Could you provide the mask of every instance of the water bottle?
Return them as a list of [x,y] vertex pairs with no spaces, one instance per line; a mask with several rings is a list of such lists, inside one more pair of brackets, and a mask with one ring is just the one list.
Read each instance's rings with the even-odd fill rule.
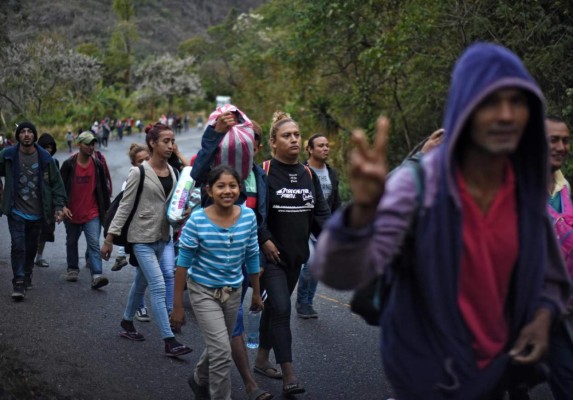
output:
[[259,328],[261,316],[261,311],[248,311],[247,338],[247,347],[251,349],[255,349],[259,347]]

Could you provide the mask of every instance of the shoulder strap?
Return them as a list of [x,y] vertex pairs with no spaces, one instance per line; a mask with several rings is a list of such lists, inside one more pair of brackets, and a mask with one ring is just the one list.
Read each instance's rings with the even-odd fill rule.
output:
[[270,161],[272,160],[264,160],[262,164],[262,168],[266,175],[270,174],[269,173],[270,167]]
[[141,164],[139,167],[140,177],[136,194],[136,196],[133,207],[126,221],[125,225],[128,226],[131,222],[134,216],[137,209],[143,188],[145,176],[145,172],[144,168]]
[[303,164],[303,165],[310,176],[310,177],[312,181],[313,175],[311,169],[305,164]]

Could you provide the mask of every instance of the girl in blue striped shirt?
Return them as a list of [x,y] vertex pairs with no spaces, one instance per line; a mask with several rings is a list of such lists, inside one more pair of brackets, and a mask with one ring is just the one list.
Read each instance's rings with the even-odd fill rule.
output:
[[194,392],[213,399],[230,400],[231,396],[231,334],[236,322],[238,308],[240,303],[243,276],[241,266],[245,262],[253,291],[251,310],[263,310],[259,284],[259,250],[257,238],[257,222],[254,212],[246,207],[235,205],[240,192],[240,178],[235,170],[228,166],[217,166],[209,173],[206,189],[213,201],[212,205],[194,212],[184,226],[180,239],[180,246],[175,281],[174,309],[171,317],[172,321],[182,321],[184,317],[183,302],[183,294],[186,279],[193,311],[205,339],[206,347],[189,382]]

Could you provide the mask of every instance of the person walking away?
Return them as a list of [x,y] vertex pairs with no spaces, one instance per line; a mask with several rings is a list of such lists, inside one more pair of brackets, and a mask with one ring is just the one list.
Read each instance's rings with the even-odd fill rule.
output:
[[[570,130],[563,118],[552,116],[546,119],[546,131],[548,139],[550,152],[550,168],[551,174],[548,187],[549,193],[547,205],[548,211],[552,218],[557,233],[569,276],[573,278],[573,240],[567,238],[573,231],[573,204],[571,200],[571,186],[562,173],[561,168],[570,152]],[[565,400],[570,398],[573,391],[573,299],[569,298],[567,314],[552,328],[548,359],[551,372],[549,379],[549,384],[555,400]]]
[[[326,162],[329,154],[329,141],[325,135],[318,133],[311,136],[308,140],[306,149],[309,155],[306,164],[315,172],[320,183],[323,194],[332,213],[340,207],[341,203],[338,187],[339,183],[336,171]],[[298,317],[305,319],[318,317],[318,313],[313,306],[313,301],[317,288],[318,280],[311,275],[309,268],[309,261],[307,261],[302,267],[297,287],[297,295],[296,310]],[[316,238],[312,233],[309,240],[309,248],[310,254],[308,259],[311,260],[316,242]]]
[[309,254],[308,242],[311,232],[318,236],[323,224],[330,215],[330,211],[322,193],[319,180],[313,170],[298,161],[301,145],[301,136],[298,124],[286,112],[275,112],[271,125],[270,144],[273,151],[273,159],[263,165],[267,173],[268,191],[268,213],[266,223],[261,230],[259,241],[267,263],[261,282],[261,289],[266,291],[268,295],[261,319],[260,332],[260,344],[255,362],[255,371],[273,378],[281,375],[268,373],[275,370],[269,361],[270,349],[274,350],[276,362],[282,367],[283,394],[288,396],[305,392],[303,385],[299,382],[294,370],[292,352],[292,335],[290,327],[291,305],[291,296],[297,283],[302,265],[307,261]]
[[[382,358],[385,372],[399,399],[502,399],[506,391],[520,386],[546,353],[551,323],[564,309],[571,287],[546,210],[548,155],[544,123],[544,100],[540,89],[517,56],[504,47],[487,43],[477,43],[467,49],[455,64],[444,120],[445,137],[442,145],[421,158],[421,173],[413,168],[400,168],[386,181],[386,148],[389,126],[388,118],[379,117],[374,145],[370,148],[362,131],[352,132],[356,148],[350,158],[350,183],[353,199],[349,206],[337,212],[319,238],[311,268],[324,283],[338,289],[356,288],[368,283],[379,274],[389,273],[392,278],[387,302],[380,317]],[[408,236],[402,264],[389,264]],[[418,183],[423,186],[423,198],[418,201]]]
[[69,210],[65,207],[67,199],[63,183],[54,160],[49,153],[36,144],[37,136],[37,130],[33,123],[25,121],[17,125],[15,136],[18,144],[3,149],[0,153],[0,176],[4,177],[4,185],[0,179],[0,192],[1,204],[0,215],[6,215],[11,239],[11,260],[13,275],[12,282],[13,286],[12,297],[13,301],[21,301],[25,299],[27,289],[31,288],[34,261],[42,228],[45,223],[50,223],[54,220],[59,223],[64,218],[69,216]]
[[263,309],[259,285],[259,252],[257,238],[257,223],[255,214],[252,210],[243,206],[234,205],[240,194],[240,176],[231,166],[219,165],[209,173],[206,189],[213,204],[191,214],[183,229],[180,239],[180,250],[177,264],[173,318],[181,321],[184,315],[183,304],[183,294],[186,279],[192,308],[205,339],[206,347],[189,382],[196,398],[207,398],[225,400],[231,400],[231,334],[237,320],[237,312],[240,305],[241,291],[243,278],[242,265],[245,264],[253,290],[251,310],[259,311]]
[[[246,345],[244,340],[243,301],[249,286],[249,277],[245,265],[243,265],[243,282],[240,305],[238,309],[236,323],[231,335],[231,346],[233,360],[241,376],[248,396],[257,400],[270,400],[273,396],[269,392],[259,387],[250,367]],[[219,143],[224,139],[226,133],[238,122],[232,112],[221,114],[214,126],[208,125],[202,137],[201,148],[192,163],[193,167],[191,174],[197,185],[204,188],[207,181],[207,177],[215,160],[218,150]],[[257,219],[258,233],[266,220],[267,210],[267,193],[266,174],[260,167],[253,162],[251,170],[247,178],[240,185],[240,192],[236,205],[244,205],[254,211]],[[256,121],[252,120],[254,137],[253,150],[253,159],[262,147],[263,130]],[[213,203],[209,196],[203,196],[202,202],[205,207]],[[261,258],[261,276],[264,268],[264,258]],[[175,321],[177,325],[183,321]]]
[[87,244],[87,254],[91,276],[91,289],[99,289],[107,285],[110,281],[103,274],[102,260],[99,253],[99,241],[102,223],[110,204],[110,196],[103,166],[99,160],[93,156],[97,139],[91,131],[85,131],[78,136],[77,141],[79,148],[78,152],[63,162],[61,169],[61,174],[69,200],[70,218],[65,221],[66,231],[67,273],[66,278],[67,282],[77,282],[79,275],[78,241],[83,231]]
[[[55,242],[55,221],[52,222],[44,224],[39,240],[37,252],[35,259],[35,266],[40,267],[49,267],[49,263],[43,258],[43,252],[46,242]],[[43,133],[38,140],[38,145],[45,149],[53,157],[57,150],[57,145],[53,137],[48,133]],[[55,158],[54,160],[59,172],[59,161]]]
[[72,153],[73,140],[74,140],[73,134],[72,132],[68,130],[65,136],[65,138],[68,148],[69,153]]
[[173,152],[174,134],[166,125],[158,124],[146,126],[146,142],[151,152],[150,160],[142,163],[145,177],[140,176],[140,169],[133,166],[128,176],[124,194],[100,251],[102,258],[108,260],[112,253],[114,236],[119,235],[134,206],[137,189],[140,179],[144,179],[144,184],[136,211],[126,236],[139,263],[129,294],[122,321],[120,323],[122,330],[119,336],[136,341],[144,341],[144,336],[136,330],[133,322],[137,309],[141,303],[147,286],[149,286],[152,310],[164,344],[165,356],[175,357],[190,353],[191,349],[177,341],[170,326],[166,295],[166,284],[160,262],[165,247],[170,240],[170,227],[166,215],[168,198],[170,199],[176,183],[176,174],[167,161]]

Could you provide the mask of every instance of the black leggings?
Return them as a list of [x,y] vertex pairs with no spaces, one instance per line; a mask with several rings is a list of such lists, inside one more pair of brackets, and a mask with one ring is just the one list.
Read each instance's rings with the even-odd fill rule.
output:
[[276,363],[292,362],[292,336],[290,328],[291,306],[291,296],[297,283],[299,277],[302,264],[300,262],[294,265],[289,265],[281,262],[281,265],[267,263],[263,274],[261,278],[261,291],[266,289],[268,297],[265,303],[265,307],[262,314],[260,328],[260,348],[268,350],[273,349],[275,354]]

